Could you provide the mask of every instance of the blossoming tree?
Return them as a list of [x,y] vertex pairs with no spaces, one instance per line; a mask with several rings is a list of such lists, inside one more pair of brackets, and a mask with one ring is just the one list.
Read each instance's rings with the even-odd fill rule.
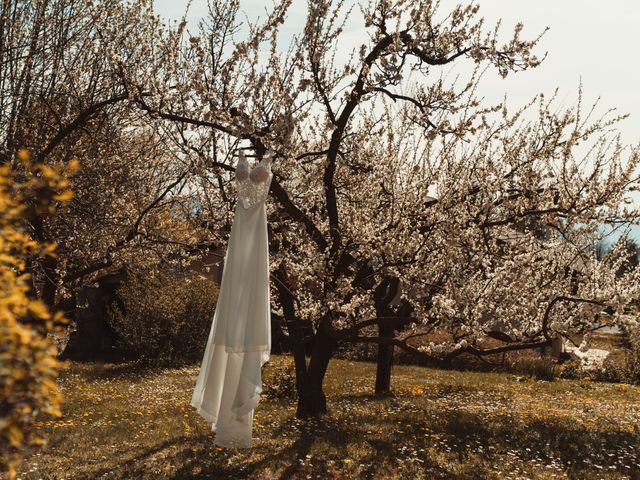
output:
[[[238,23],[238,2],[213,0],[197,35],[188,34],[185,21],[154,40],[143,68],[119,70],[138,107],[180,135],[176,145],[194,155],[204,178],[214,177],[225,200],[233,168],[232,151],[248,147],[260,158],[269,150],[275,152],[270,219],[274,310],[283,315],[293,347],[299,396],[298,416],[316,415],[327,410],[322,384],[332,354],[341,342],[373,342],[380,345],[378,391],[389,389],[390,349],[395,345],[441,365],[464,353],[482,355],[547,345],[556,337],[597,328],[598,313],[605,305],[620,313],[638,285],[635,271],[616,278],[610,265],[595,261],[590,253],[603,223],[632,222],[638,215],[628,196],[637,187],[638,151],[625,148],[610,131],[619,118],[585,113],[581,105],[558,113],[552,101],[541,96],[512,114],[504,105],[484,105],[476,95],[483,68],[494,68],[503,77],[541,63],[533,51],[540,39],[524,40],[521,25],[504,41],[497,26],[487,29],[476,5],[458,6],[445,13],[431,0],[374,0],[361,9],[368,38],[341,62],[341,41],[347,11],[343,2],[309,0],[305,26],[284,50],[277,39],[291,2],[278,1],[263,21],[248,25]],[[470,72],[466,81],[447,82],[442,68],[468,64]],[[117,52],[110,52],[110,60],[118,64]],[[311,357],[305,358],[305,345],[310,344]],[[216,194],[211,188],[202,197]]]

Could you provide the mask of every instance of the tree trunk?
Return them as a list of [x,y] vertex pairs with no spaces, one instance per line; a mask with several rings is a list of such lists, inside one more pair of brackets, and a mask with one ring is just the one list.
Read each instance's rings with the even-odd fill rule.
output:
[[328,365],[336,345],[336,340],[331,335],[327,333],[324,326],[328,319],[324,319],[314,338],[314,344],[311,356],[304,380],[299,382],[298,397],[298,403],[296,415],[299,418],[316,417],[327,412],[327,408],[326,397],[323,390],[323,384]]
[[304,418],[317,417],[327,412],[327,408],[326,397],[323,391],[323,378],[318,375],[307,375],[302,390],[298,389],[298,401],[296,413],[297,418]]
[[275,273],[276,283],[280,302],[289,333],[294,359],[296,375],[296,387],[298,395],[298,402],[296,416],[300,418],[315,417],[327,412],[326,397],[323,390],[323,383],[328,365],[337,341],[327,332],[325,327],[329,319],[324,319],[318,331],[313,338],[313,346],[308,366],[305,351],[305,338],[303,329],[295,314],[295,303],[285,267],[281,264]]
[[[378,345],[377,360],[377,364],[375,388],[375,395],[387,395],[391,394],[391,375],[393,360],[393,356],[394,346],[391,344],[385,344],[381,343]],[[381,338],[393,338],[394,334],[394,327],[387,325],[380,325],[378,329],[380,339]]]
[[[391,373],[392,367],[394,346],[390,344],[378,343],[375,395],[387,395],[391,394]],[[377,287],[374,292],[374,300],[378,317],[383,317],[394,312],[390,304],[396,296],[399,290],[400,284],[398,279],[394,277],[385,277]],[[380,338],[393,338],[395,331],[394,326],[389,324],[380,324],[378,327],[378,334]]]
[[[43,273],[43,284],[41,294],[42,301],[50,308],[54,307],[57,291],[57,275],[56,271],[58,264],[57,258],[47,255],[42,261],[41,266]],[[34,212],[30,221],[33,228],[35,239],[42,245],[47,244],[47,239],[44,226],[43,218]]]
[[47,256],[44,260],[42,265],[44,274],[42,292],[42,300],[48,307],[53,308],[56,303],[57,286],[56,281],[57,276],[56,272],[57,264],[57,259],[52,257]]

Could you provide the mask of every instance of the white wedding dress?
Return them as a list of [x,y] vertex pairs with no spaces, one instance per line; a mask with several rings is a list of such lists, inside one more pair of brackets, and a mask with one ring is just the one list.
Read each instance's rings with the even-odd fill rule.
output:
[[268,239],[265,202],[267,198],[272,176],[270,165],[271,157],[266,155],[250,172],[246,158],[241,152],[236,171],[238,199],[223,268],[223,272],[219,295],[207,344],[191,402],[199,414],[212,423],[212,429],[215,433],[214,445],[228,447],[251,448],[253,412],[259,401],[262,389],[261,368],[269,358],[271,349]]

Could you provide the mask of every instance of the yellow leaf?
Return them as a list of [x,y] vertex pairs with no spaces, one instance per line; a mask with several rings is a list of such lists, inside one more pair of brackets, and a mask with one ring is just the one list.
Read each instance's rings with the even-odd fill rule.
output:
[[39,164],[39,168],[45,178],[50,178],[48,179],[54,178],[58,176],[56,171],[51,167],[47,165],[43,164]]
[[46,319],[50,318],[50,313],[46,305],[40,300],[34,300],[29,305],[29,309],[32,314],[37,317],[41,319]]
[[20,148],[22,149],[19,149],[17,154],[19,161],[24,165],[22,166],[26,166],[29,164],[30,160],[30,154],[28,150],[24,148]]
[[80,167],[80,163],[78,159],[77,158],[73,158],[68,162],[67,166],[66,171],[69,176],[73,176],[74,175],[79,171]]
[[0,253],[0,263],[3,263],[12,265],[16,265],[20,262],[17,259],[10,255],[4,254],[5,253]]
[[24,436],[22,431],[14,425],[10,425],[8,428],[8,436],[9,442],[12,446],[16,447],[20,446]]
[[70,190],[66,190],[60,194],[53,196],[54,200],[60,201],[62,202],[69,201],[74,195],[72,191]]
[[45,411],[45,412],[52,415],[56,417],[61,417],[62,413],[60,409],[57,405],[52,405],[43,410]]
[[51,242],[47,244],[46,244],[44,248],[44,251],[46,254],[53,255],[53,253],[56,249],[58,245],[57,244],[56,242]]

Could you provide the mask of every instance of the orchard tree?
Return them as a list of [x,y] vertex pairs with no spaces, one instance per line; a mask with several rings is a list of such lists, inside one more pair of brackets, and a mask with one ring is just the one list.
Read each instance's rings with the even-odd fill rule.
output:
[[[522,24],[504,41],[497,26],[488,29],[475,4],[460,6],[443,13],[433,1],[372,1],[361,9],[368,38],[343,61],[340,48],[345,20],[356,14],[341,2],[309,0],[305,27],[284,50],[277,39],[291,2],[278,1],[264,20],[246,26],[238,22],[238,2],[213,0],[197,34],[188,33],[185,21],[151,42],[149,59],[140,69],[119,69],[124,84],[141,110],[173,132],[186,131],[175,147],[192,152],[205,180],[217,178],[224,199],[233,204],[231,179],[233,149],[248,148],[260,159],[268,150],[275,153],[269,210],[274,309],[283,315],[294,353],[299,400],[297,415],[303,417],[327,411],[322,385],[331,356],[341,342],[372,342],[381,345],[378,390],[389,389],[390,346],[398,346],[441,366],[464,352],[479,355],[549,345],[554,337],[592,328],[596,311],[608,304],[619,312],[638,283],[628,275],[617,277],[586,253],[602,222],[633,221],[638,213],[625,203],[637,184],[638,151],[626,149],[607,133],[617,118],[586,116],[580,107],[559,112],[542,96],[512,114],[502,105],[485,105],[475,96],[484,69],[495,69],[503,77],[541,63],[533,51],[540,38],[522,39]],[[468,79],[451,82],[444,80],[444,68],[468,65]],[[411,342],[418,337],[427,337],[420,348]],[[108,55],[117,70],[118,57],[113,51]],[[362,334],[375,327],[378,334]]]
[[[599,261],[591,247],[603,237],[602,224],[637,221],[638,210],[632,207],[630,193],[637,190],[639,151],[624,148],[610,130],[619,119],[606,116],[593,119],[581,112],[579,106],[557,115],[553,101],[540,96],[529,106],[538,108],[525,119],[526,108],[511,115],[503,111],[494,123],[475,132],[472,147],[454,138],[443,141],[428,157],[426,183],[433,186],[434,200],[424,196],[415,222],[407,227],[402,245],[411,247],[394,260],[405,264],[401,270],[390,262],[390,269],[412,287],[407,299],[411,302],[420,321],[392,343],[422,352],[445,364],[461,354],[490,355],[519,349],[548,346],[554,338],[594,330],[601,326],[599,312],[607,307],[620,314],[638,292],[637,272],[630,268],[628,255],[612,255]],[[445,332],[450,336],[415,347],[409,343],[419,337],[428,338]],[[614,252],[625,251],[623,240],[614,247]]]

